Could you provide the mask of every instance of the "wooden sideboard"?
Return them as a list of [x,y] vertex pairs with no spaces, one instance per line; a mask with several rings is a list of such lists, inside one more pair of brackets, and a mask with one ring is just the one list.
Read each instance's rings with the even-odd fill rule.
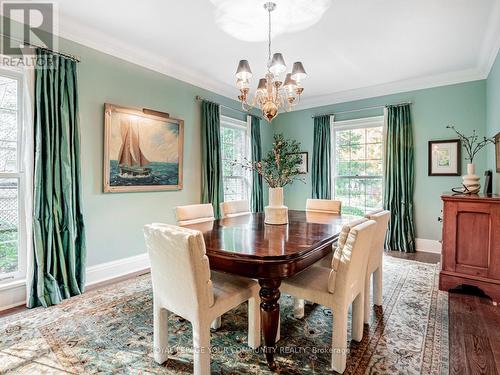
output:
[[496,302],[500,302],[500,195],[461,195],[445,194],[441,197],[443,201],[443,231],[442,264],[439,281],[440,290],[448,290],[460,285],[471,285],[479,288]]

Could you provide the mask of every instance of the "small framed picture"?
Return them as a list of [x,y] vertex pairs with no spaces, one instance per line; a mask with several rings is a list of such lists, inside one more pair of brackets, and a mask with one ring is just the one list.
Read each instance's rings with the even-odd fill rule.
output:
[[453,139],[451,140],[443,140],[429,141],[428,146],[428,176],[461,176],[461,143],[459,139]]
[[308,172],[308,152],[300,152],[298,153],[294,153],[294,154],[299,156],[301,160],[301,162],[298,167],[300,174],[307,174]]
[[496,134],[494,138],[495,138],[495,150],[496,168],[496,172],[499,173],[500,173],[500,132]]

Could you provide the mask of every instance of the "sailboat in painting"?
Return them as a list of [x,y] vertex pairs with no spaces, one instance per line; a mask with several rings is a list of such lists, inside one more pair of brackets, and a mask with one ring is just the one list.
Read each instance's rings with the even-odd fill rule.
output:
[[133,126],[132,127],[129,120],[121,120],[121,128],[122,144],[118,155],[119,171],[119,177],[126,179],[141,179],[150,178],[151,176],[152,169],[145,167],[150,164],[150,162],[143,153],[140,146],[139,132],[135,130]]

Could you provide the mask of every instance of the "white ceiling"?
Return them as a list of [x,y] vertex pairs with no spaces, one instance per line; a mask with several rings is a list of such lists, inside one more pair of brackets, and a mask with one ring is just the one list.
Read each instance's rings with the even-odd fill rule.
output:
[[[302,107],[307,107],[445,84],[485,78],[496,55],[500,42],[500,0],[330,0],[323,15],[306,17],[305,30],[282,33],[273,38],[273,52],[282,52],[289,67],[294,61],[301,60],[309,74],[304,86]],[[239,40],[222,30],[220,20],[216,21],[216,5],[225,0],[143,0],[87,0],[83,1],[59,0],[59,32],[62,36],[232,98],[238,94],[234,84],[234,74],[239,59],[248,59],[254,74],[253,85],[264,74],[267,57],[267,41],[252,42],[241,40],[241,30],[237,30]],[[248,20],[260,14],[266,24],[267,12],[244,11],[239,8],[232,28],[241,17],[242,25],[251,25]],[[245,6],[261,9],[264,0],[244,0]],[[278,5],[275,14],[279,18],[280,4],[291,0],[274,0]],[[258,36],[243,39],[263,39]],[[324,3],[326,0],[307,0]]]

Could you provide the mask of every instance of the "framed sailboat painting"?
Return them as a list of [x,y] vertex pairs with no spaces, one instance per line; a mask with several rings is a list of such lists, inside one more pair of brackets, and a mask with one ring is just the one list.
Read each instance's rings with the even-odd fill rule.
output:
[[105,104],[105,116],[104,123],[105,127],[104,142],[104,192],[128,192],[174,190],[182,189],[183,139],[183,120],[171,118],[169,114],[146,109],[139,109],[123,107],[111,104]]

